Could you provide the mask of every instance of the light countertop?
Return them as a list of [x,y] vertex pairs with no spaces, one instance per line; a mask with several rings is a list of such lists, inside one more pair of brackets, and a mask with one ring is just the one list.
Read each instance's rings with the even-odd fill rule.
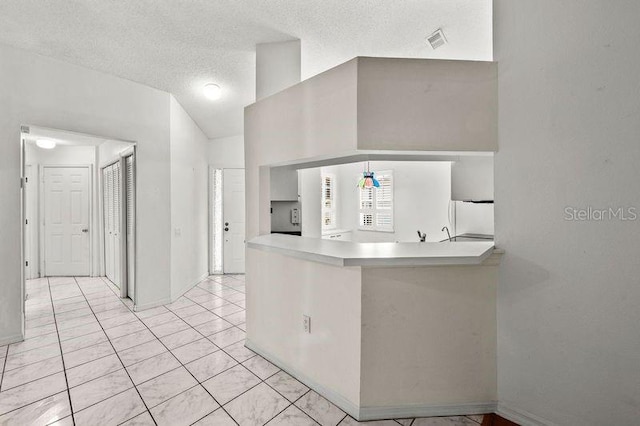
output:
[[441,265],[476,265],[481,263],[494,252],[494,241],[452,242],[428,242],[422,243],[416,242],[394,243],[361,243],[329,240],[325,239],[276,234],[259,236],[247,242],[248,248],[279,253],[287,256],[339,266],[418,266]]

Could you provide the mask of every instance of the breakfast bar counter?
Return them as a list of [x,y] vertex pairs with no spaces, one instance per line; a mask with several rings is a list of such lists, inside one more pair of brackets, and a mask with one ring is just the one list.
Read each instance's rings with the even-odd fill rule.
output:
[[247,279],[255,284],[247,288],[247,346],[328,399],[358,420],[488,413],[496,410],[496,291],[498,266],[501,254],[491,241],[427,243],[360,243],[266,233],[247,242]]
[[344,241],[338,241],[278,234],[270,234],[256,237],[248,242],[247,246],[254,249],[278,253],[288,256],[338,266],[423,266],[446,265],[478,265],[487,259],[494,251],[493,241],[462,242],[431,242],[363,243]]

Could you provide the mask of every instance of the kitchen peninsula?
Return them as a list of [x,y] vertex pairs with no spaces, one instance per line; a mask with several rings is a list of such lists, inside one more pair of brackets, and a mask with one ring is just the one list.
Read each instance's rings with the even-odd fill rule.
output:
[[247,194],[247,346],[291,374],[359,420],[495,412],[496,388],[496,286],[500,254],[491,241],[371,243],[335,241],[271,233],[270,206],[270,173],[276,168],[288,167],[298,169],[372,160],[414,161],[418,160],[451,161],[460,156],[496,152],[497,74],[495,63],[482,62],[371,58],[357,58],[253,104],[245,109],[245,127]]
[[492,254],[494,247],[493,242],[480,241],[476,242],[436,243],[364,243],[333,241],[323,239],[299,237],[277,234],[258,236],[247,243],[247,247],[260,250],[282,254],[286,256],[337,266],[426,266],[449,265],[479,265]]

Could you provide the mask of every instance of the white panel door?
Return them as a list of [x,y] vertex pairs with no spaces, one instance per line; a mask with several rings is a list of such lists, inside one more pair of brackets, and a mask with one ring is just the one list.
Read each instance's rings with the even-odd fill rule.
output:
[[223,273],[245,273],[245,178],[244,169],[223,169],[223,210],[224,226],[223,231],[224,235],[223,250]]
[[43,207],[44,229],[44,240],[45,248],[44,252],[45,276],[88,276],[90,272],[89,227],[89,169],[85,167],[44,167],[44,200]]

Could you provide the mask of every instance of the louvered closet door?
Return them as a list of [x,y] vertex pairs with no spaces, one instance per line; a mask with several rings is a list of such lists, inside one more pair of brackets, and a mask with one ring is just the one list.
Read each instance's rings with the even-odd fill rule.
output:
[[113,275],[113,241],[112,234],[113,198],[112,181],[113,171],[111,167],[107,167],[103,169],[103,212],[104,234],[104,248],[105,274],[110,280]]
[[105,274],[116,286],[120,287],[121,283],[121,276],[120,267],[121,263],[120,256],[121,226],[121,181],[120,166],[118,162],[103,169],[103,200],[105,249]]
[[135,301],[134,297],[135,279],[135,193],[134,156],[132,155],[125,160],[126,171],[125,175],[126,179],[126,222],[127,274],[127,289],[128,297]]

